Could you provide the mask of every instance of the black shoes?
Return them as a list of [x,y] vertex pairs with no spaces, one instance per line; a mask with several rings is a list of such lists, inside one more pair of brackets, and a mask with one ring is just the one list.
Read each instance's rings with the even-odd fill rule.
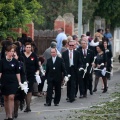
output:
[[91,89],[90,91],[90,95],[93,95],[93,91]]
[[54,104],[54,106],[59,106],[59,104]]
[[13,118],[9,118],[7,119],[3,119],[6,120],[13,120]]
[[51,106],[51,104],[49,103],[45,103],[44,106]]
[[66,100],[69,100],[69,98],[66,98]]
[[87,98],[87,95],[83,95],[83,98]]
[[18,116],[18,112],[14,113],[14,118],[17,118]]
[[23,111],[26,112],[30,112],[32,111],[28,108],[27,108]]
[[106,93],[107,91],[107,89],[104,89],[102,93]]
[[[45,103],[44,106],[51,106],[51,104],[49,103]],[[59,104],[54,104],[54,106],[59,106]]]
[[79,98],[83,98],[83,94],[82,96],[81,94]]
[[75,99],[71,99],[66,102],[68,102],[72,103],[73,101],[74,103]]
[[94,89],[93,92],[96,92],[97,90],[98,89]]

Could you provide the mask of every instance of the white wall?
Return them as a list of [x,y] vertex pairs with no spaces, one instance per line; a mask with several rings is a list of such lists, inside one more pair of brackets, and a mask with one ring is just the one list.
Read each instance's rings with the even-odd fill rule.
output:
[[115,57],[120,54],[120,28],[116,28],[114,31],[114,45],[113,56]]

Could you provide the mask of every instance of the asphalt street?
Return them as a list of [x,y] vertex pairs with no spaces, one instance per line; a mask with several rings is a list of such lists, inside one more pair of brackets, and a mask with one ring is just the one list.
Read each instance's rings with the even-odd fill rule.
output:
[[[118,91],[118,84],[120,85],[120,70],[119,68],[120,64],[117,62],[115,62],[114,65],[114,73],[111,79],[111,80],[108,81],[108,92],[106,93],[102,93],[101,87],[102,89],[102,83],[100,78],[98,86],[98,91],[92,95],[89,94],[89,90],[87,98],[84,98],[80,99],[79,96],[79,92],[78,94],[75,102],[71,103],[67,102],[66,99],[66,88],[62,89],[62,95],[61,100],[59,106],[54,106],[53,102],[52,105],[50,107],[46,107],[44,106],[45,100],[45,96],[41,97],[32,97],[31,109],[32,111],[33,112],[25,113],[23,111],[19,111],[19,114],[17,120],[66,120],[67,116],[70,114],[72,114],[72,111],[82,109],[88,109],[92,106],[100,103],[105,101],[109,101],[111,93]],[[4,120],[5,117],[5,113],[3,108],[0,108],[0,120]]]

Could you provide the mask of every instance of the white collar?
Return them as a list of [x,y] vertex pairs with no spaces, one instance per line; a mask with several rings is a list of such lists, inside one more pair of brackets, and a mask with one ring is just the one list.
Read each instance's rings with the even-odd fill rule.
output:
[[69,50],[69,52],[73,52],[73,50]]
[[56,59],[57,56],[53,57],[52,58],[52,59]]

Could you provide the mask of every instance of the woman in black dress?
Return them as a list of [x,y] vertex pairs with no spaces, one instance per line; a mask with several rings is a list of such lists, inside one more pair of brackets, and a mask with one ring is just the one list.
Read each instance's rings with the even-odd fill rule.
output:
[[6,57],[1,60],[0,61],[0,75],[2,87],[1,92],[2,90],[2,95],[4,95],[4,103],[6,115],[6,119],[4,120],[13,120],[12,115],[12,114],[14,110],[14,97],[18,89],[18,87],[21,83],[20,77],[19,66],[18,62],[17,60],[13,58],[14,51],[14,47],[11,45],[9,46],[7,46],[6,49]]
[[[111,67],[112,61],[113,60],[111,60],[113,56],[112,53],[111,49],[108,47],[108,42],[107,41],[103,41],[104,51],[107,57],[107,71],[111,72],[112,66]],[[108,77],[106,78],[110,80],[110,74],[108,72],[106,77]]]
[[103,82],[104,86],[103,94],[104,93],[107,91],[107,83],[106,74],[104,77],[101,71],[102,70],[105,68],[106,68],[107,63],[107,59],[106,55],[103,50],[103,45],[98,45],[96,48],[98,53],[97,56],[96,60],[95,61],[95,67],[96,67],[101,70],[95,70],[95,79],[94,88],[93,92],[96,92],[97,91],[97,87],[98,83],[100,77],[102,77]]
[[38,59],[35,53],[31,52],[32,48],[31,43],[26,43],[25,46],[25,53],[24,51],[23,56],[25,61],[26,73],[28,84],[28,89],[29,87],[28,92],[26,96],[26,108],[24,112],[30,112],[31,111],[30,106],[31,99],[32,95],[33,84],[35,81],[35,74],[38,73],[39,75],[39,70]]

